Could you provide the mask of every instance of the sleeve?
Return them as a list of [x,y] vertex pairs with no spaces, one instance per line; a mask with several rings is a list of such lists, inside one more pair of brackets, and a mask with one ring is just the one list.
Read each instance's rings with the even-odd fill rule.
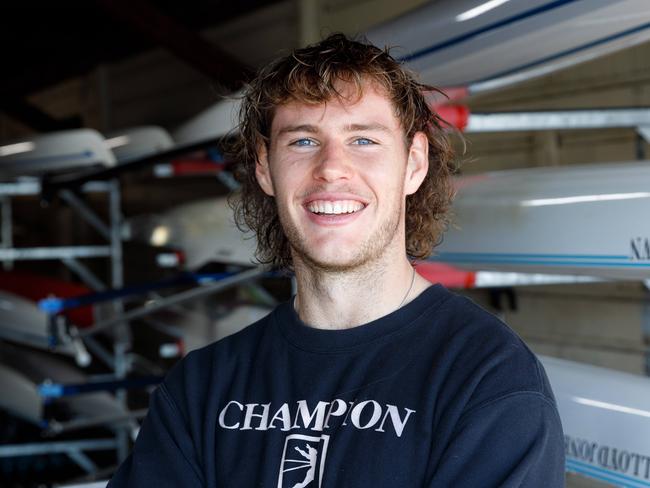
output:
[[428,481],[426,487],[452,486],[456,488],[473,488],[478,486],[486,488],[498,487],[553,488],[564,487],[564,441],[560,419],[554,402],[540,393],[534,392],[517,392],[487,402],[467,412],[460,418],[449,443]]
[[131,453],[117,471],[106,488],[129,488],[153,486],[158,488],[177,487],[191,488],[204,486],[202,471],[197,461],[193,444],[180,412],[163,383],[152,395],[148,414],[143,423]]

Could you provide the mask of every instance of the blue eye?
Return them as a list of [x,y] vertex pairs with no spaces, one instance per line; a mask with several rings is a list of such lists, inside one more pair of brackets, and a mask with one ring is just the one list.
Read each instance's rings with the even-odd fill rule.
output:
[[370,145],[375,144],[374,141],[369,140],[371,139],[363,138],[357,138],[353,143],[353,144],[360,145]]
[[303,138],[295,141],[290,144],[301,147],[310,146],[317,144],[312,140],[307,138]]

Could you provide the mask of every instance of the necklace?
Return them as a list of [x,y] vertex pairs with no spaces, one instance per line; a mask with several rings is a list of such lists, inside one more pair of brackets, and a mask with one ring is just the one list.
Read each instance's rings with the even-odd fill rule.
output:
[[412,274],[412,279],[409,287],[406,293],[406,294],[399,305],[398,305],[397,309],[401,308],[412,289],[414,282],[416,271],[414,265],[412,268],[413,273]]

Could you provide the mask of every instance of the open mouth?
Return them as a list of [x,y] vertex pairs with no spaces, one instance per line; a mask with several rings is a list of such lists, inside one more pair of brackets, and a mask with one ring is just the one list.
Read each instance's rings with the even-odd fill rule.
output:
[[328,201],[324,200],[316,200],[309,203],[306,207],[309,211],[317,215],[341,215],[352,214],[364,209],[365,205],[359,201],[349,200]]

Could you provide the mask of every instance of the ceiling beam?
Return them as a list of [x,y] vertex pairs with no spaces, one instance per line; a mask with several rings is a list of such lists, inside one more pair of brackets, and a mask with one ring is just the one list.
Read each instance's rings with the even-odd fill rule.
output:
[[0,111],[37,132],[48,132],[76,128],[80,127],[82,122],[80,117],[74,117],[63,119],[56,119],[47,114],[35,106],[24,100],[19,98],[14,98],[4,97],[0,99]]
[[230,55],[205,40],[198,34],[193,32],[176,20],[160,11],[147,0],[96,0],[99,5],[115,19],[141,34],[145,38],[166,49],[178,58],[216,83],[231,91],[237,90],[250,75],[251,71],[243,64]]

